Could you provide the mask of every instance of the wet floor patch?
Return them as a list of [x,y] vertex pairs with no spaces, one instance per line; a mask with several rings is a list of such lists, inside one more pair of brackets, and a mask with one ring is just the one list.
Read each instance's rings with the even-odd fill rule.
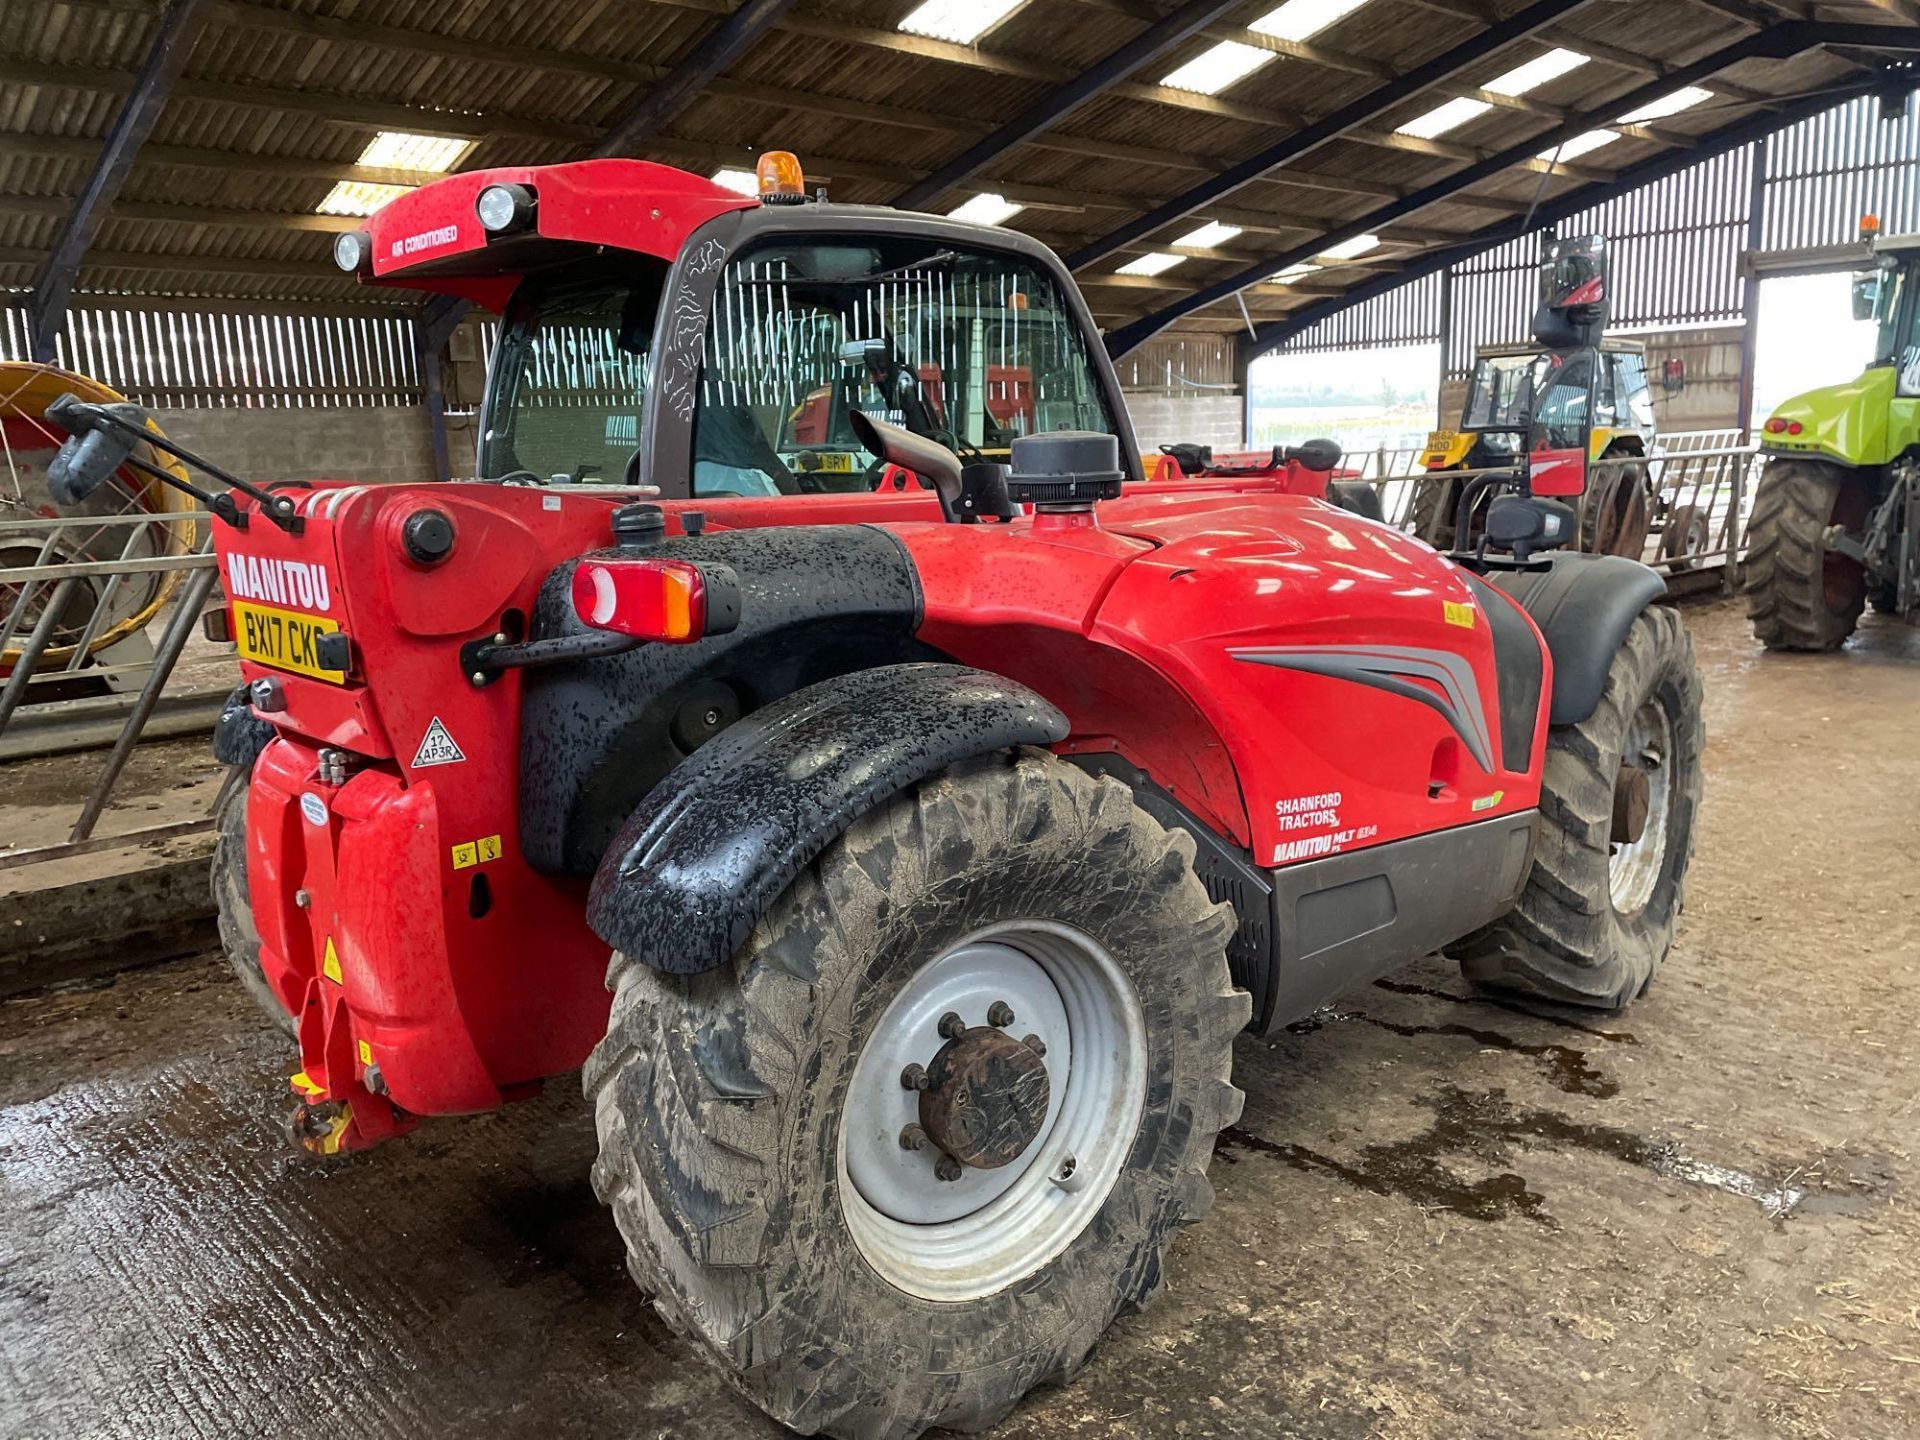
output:
[[[1896,1177],[1889,1163],[1874,1157],[1825,1156],[1771,1180],[1689,1154],[1675,1141],[1645,1137],[1622,1127],[1578,1121],[1557,1112],[1513,1106],[1501,1089],[1474,1093],[1447,1087],[1433,1100],[1434,1121],[1423,1133],[1401,1141],[1364,1146],[1355,1160],[1341,1160],[1295,1143],[1274,1141],[1237,1126],[1222,1132],[1215,1154],[1230,1165],[1250,1153],[1272,1158],[1303,1172],[1326,1174],[1372,1194],[1400,1197],[1422,1207],[1485,1221],[1520,1218],[1556,1229],[1544,1195],[1514,1169],[1519,1155],[1545,1148],[1601,1155],[1682,1183],[1717,1190],[1754,1202],[1769,1220],[1782,1221],[1793,1215],[1845,1215],[1881,1202],[1895,1190]],[[1445,1156],[1502,1168],[1489,1177],[1467,1179]]]
[[1619,1082],[1590,1064],[1586,1052],[1564,1044],[1527,1042],[1481,1027],[1458,1023],[1416,1024],[1391,1021],[1361,1011],[1332,1006],[1288,1027],[1289,1033],[1310,1034],[1334,1024],[1353,1023],[1370,1025],[1404,1037],[1437,1036],[1469,1039],[1480,1047],[1524,1056],[1535,1061],[1548,1081],[1563,1092],[1597,1098],[1610,1098],[1619,1093]]

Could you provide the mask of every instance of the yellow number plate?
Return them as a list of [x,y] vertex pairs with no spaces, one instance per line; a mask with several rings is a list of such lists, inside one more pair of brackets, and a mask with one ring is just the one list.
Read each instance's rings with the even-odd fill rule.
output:
[[811,451],[800,454],[794,467],[803,473],[851,473],[855,468],[855,456],[846,452]]
[[337,684],[346,682],[344,673],[323,669],[317,662],[316,646],[319,637],[339,630],[339,623],[332,619],[234,600],[232,604],[235,638],[241,658]]

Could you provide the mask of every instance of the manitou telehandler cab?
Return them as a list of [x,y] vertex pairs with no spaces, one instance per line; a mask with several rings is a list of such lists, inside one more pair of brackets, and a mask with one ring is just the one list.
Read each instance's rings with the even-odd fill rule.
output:
[[1646,466],[1617,463],[1655,454],[1656,415],[1645,350],[1638,342],[1603,338],[1610,308],[1610,264],[1604,236],[1550,243],[1541,263],[1533,344],[1482,347],[1477,354],[1457,427],[1433,432],[1419,461],[1426,474],[1415,489],[1414,532],[1441,548],[1454,544],[1463,485],[1457,473],[1529,465],[1538,493],[1581,496],[1579,550],[1641,559],[1652,528],[1662,530],[1664,554],[1680,558],[1705,547],[1708,517],[1694,506],[1669,511]]
[[[930,216],[804,200],[797,162],[770,159],[761,200],[647,162],[608,160],[452,175],[392,201],[341,252],[368,280],[438,291],[503,313],[473,484],[237,486],[212,498],[228,616],[246,679],[216,740],[235,772],[213,871],[234,968],[298,1045],[296,1133],[320,1153],[363,1148],[434,1117],[488,1111],[582,1067],[601,1145],[593,1176],[660,1311],[778,1419],[804,1432],[877,1438],[992,1424],[1032,1386],[1076,1372],[1116,1315],[1153,1295],[1174,1230],[1206,1212],[1214,1137],[1240,1113],[1232,1045],[1442,946],[1479,982],[1607,1008],[1635,998],[1672,945],[1701,792],[1700,684],[1688,639],[1655,574],[1622,558],[1561,554],[1569,509],[1518,491],[1492,501],[1481,554],[1451,560],[1396,530],[1261,481],[1145,483],[1113,366],[1061,260],[1024,235]],[[849,491],[791,463],[790,416],[855,347],[941,399],[848,415],[876,489]],[[138,419],[76,402],[60,483],[79,492],[116,464]],[[999,409],[994,370],[1031,377],[1028,402]]]
[[1756,492],[1745,571],[1749,613],[1756,636],[1770,649],[1819,650],[1838,648],[1853,631],[1867,602],[1883,614],[1920,617],[1920,235],[1881,237],[1877,218],[1862,224],[1871,262],[1853,276],[1853,318],[1875,325],[1874,359],[1859,378],[1795,397],[1779,407],[1761,429],[1760,449],[1768,458]]

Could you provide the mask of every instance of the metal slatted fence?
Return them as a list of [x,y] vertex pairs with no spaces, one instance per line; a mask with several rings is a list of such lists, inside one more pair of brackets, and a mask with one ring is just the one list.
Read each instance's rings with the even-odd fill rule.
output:
[[[255,408],[404,406],[421,404],[422,390],[409,320],[403,316],[277,313],[164,306],[86,305],[72,308],[57,340],[56,364],[99,380],[140,403],[159,408]],[[0,359],[28,359],[31,352],[25,311],[9,305],[0,334]]]

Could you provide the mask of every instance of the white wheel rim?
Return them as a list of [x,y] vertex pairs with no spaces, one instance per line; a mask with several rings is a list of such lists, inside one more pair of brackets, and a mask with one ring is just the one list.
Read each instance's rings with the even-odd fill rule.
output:
[[1671,729],[1665,710],[1651,698],[1635,713],[1622,754],[1622,765],[1637,764],[1648,773],[1648,810],[1639,840],[1612,844],[1609,865],[1610,897],[1614,910],[1623,915],[1639,913],[1650,902],[1666,860],[1673,775]]
[[[1066,1249],[1100,1211],[1130,1151],[1144,1110],[1147,1050],[1144,1016],[1131,983],[1110,954],[1079,929],[1032,919],[988,927],[942,953],[908,980],[875,1025],[856,1064],[842,1117],[838,1149],[842,1212],[866,1262],[893,1286],[924,1299],[956,1303],[992,1294],[1034,1273]],[[941,1015],[956,1012],[968,1026],[982,1026],[994,1001],[1007,1003],[1015,1017],[1006,1034],[1041,1038],[1050,1087],[1048,1110],[1037,1135],[1014,1161],[997,1169],[964,1168],[955,1182],[936,1179],[937,1148],[903,1149],[900,1132],[919,1120],[919,1095],[900,1080],[908,1064],[926,1065],[943,1044],[937,1028]]]

